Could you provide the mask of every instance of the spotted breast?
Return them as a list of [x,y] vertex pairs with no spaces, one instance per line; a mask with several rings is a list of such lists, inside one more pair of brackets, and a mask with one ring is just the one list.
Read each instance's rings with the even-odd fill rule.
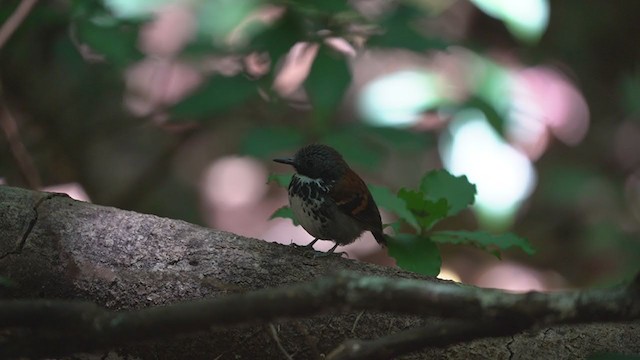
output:
[[338,204],[328,195],[332,189],[334,182],[325,183],[323,179],[312,179],[303,175],[295,174],[289,186],[289,195],[290,205],[295,217],[303,228],[310,234],[318,239],[327,240],[332,240],[341,245],[345,245],[354,241],[363,231],[359,225],[350,217],[338,210]]
[[329,185],[325,184],[321,179],[312,179],[301,175],[295,174],[292,179],[288,189],[289,195],[290,205],[295,217],[303,228],[313,236],[320,239],[326,239],[323,229],[328,225],[330,215],[327,211],[329,207],[326,203],[327,195],[330,189]]

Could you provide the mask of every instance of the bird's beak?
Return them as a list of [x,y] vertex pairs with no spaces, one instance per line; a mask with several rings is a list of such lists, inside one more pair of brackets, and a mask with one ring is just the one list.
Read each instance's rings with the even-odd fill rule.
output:
[[292,158],[277,158],[272,160],[275,162],[276,162],[289,165],[295,165],[294,159]]

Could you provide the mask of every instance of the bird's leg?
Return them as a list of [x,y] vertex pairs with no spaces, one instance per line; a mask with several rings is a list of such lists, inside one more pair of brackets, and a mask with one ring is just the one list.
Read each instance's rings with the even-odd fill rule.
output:
[[335,243],[333,247],[326,252],[328,254],[334,253],[334,252],[338,245],[338,243]]
[[316,251],[313,247],[313,245],[320,239],[318,238],[314,238],[314,240],[309,243],[310,244],[304,245],[293,244],[294,246],[299,248],[303,248],[304,256],[308,258],[315,258],[318,254],[322,254],[320,252]]
[[326,252],[321,252],[314,249],[313,246],[320,238],[313,238],[315,239],[306,245],[291,244],[295,247],[301,248],[305,249],[306,256],[314,258],[324,257],[334,255],[342,256],[344,254],[349,255],[345,252],[335,253],[335,250],[339,244],[336,243],[333,247]]
[[302,245],[294,244],[296,243],[290,244],[296,247],[311,248],[312,249],[314,244],[320,239],[317,238],[313,238],[315,239],[308,244],[306,245]]
[[345,252],[340,252],[336,253],[335,250],[339,245],[337,242],[333,247],[326,252],[315,252],[313,256],[315,258],[325,257],[334,255],[338,255],[340,258],[344,253],[348,258],[348,254]]
[[305,247],[309,248],[313,248],[313,245],[320,239],[316,238],[314,240],[309,243],[310,244],[305,245]]

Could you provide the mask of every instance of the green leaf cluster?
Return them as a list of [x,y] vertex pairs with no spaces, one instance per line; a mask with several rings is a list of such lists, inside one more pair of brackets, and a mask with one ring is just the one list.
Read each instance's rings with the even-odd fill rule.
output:
[[[396,197],[402,200],[408,212],[394,212],[400,219],[392,226],[396,231],[396,235],[389,237],[389,254],[396,259],[398,265],[403,268],[434,276],[439,273],[441,261],[437,244],[461,244],[472,245],[490,252],[499,257],[499,250],[506,250],[513,247],[518,248],[531,255],[535,251],[527,240],[512,234],[493,235],[480,231],[433,231],[434,226],[442,220],[457,215],[475,202],[476,189],[475,185],[469,182],[466,176],[455,176],[444,170],[434,170],[425,174],[421,180],[418,189],[400,189]],[[414,232],[410,233],[403,232],[402,223],[409,224]],[[393,211],[387,207],[384,199],[376,199],[381,207]],[[393,204],[394,209],[398,204]]]
[[304,86],[316,116],[316,121],[321,124],[326,124],[328,120],[341,103],[344,95],[351,82],[351,74],[345,56],[323,45],[319,49],[306,80]]
[[379,35],[373,36],[368,40],[368,45],[374,47],[403,48],[415,51],[424,51],[430,49],[443,49],[450,45],[441,39],[429,38],[418,32],[414,26],[415,22],[420,19],[423,14],[420,8],[414,7],[406,3],[400,5],[386,17],[380,23],[382,31]]
[[135,61],[142,59],[142,54],[137,47],[138,26],[133,24],[115,23],[106,23],[102,24],[98,22],[86,19],[80,19],[75,22],[75,28],[79,40],[84,44],[88,45],[97,56],[102,56],[108,62],[118,67],[123,67]]

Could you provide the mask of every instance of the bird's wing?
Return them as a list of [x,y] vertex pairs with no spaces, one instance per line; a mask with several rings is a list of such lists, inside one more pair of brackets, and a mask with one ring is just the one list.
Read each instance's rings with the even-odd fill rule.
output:
[[379,211],[368,189],[362,179],[350,169],[331,189],[329,193],[330,198],[335,202],[339,210],[355,219],[366,226],[367,229],[373,232],[381,232],[382,228],[382,224]]

